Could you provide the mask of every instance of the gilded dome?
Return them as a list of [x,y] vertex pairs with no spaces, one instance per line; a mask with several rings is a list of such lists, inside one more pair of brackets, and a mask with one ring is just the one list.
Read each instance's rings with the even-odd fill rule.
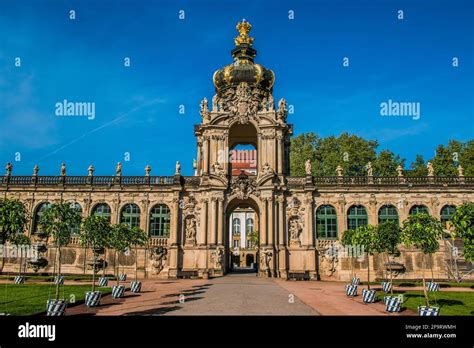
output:
[[244,19],[236,25],[239,35],[234,40],[236,47],[230,52],[235,62],[216,71],[213,76],[213,81],[217,94],[230,87],[237,87],[240,83],[244,82],[253,87],[257,87],[265,91],[271,92],[275,79],[273,71],[267,69],[260,65],[253,62],[257,52],[252,46],[254,39],[248,35],[252,27],[249,22]]

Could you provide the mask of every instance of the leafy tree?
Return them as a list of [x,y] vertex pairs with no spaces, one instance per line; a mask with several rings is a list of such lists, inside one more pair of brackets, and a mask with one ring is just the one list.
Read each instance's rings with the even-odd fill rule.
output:
[[463,144],[459,157],[459,161],[461,165],[464,169],[464,174],[467,176],[474,176],[474,140],[471,140]]
[[404,166],[404,159],[401,159],[399,155],[396,155],[392,152],[388,150],[383,150],[378,154],[377,158],[373,164],[374,172],[374,176],[398,176],[397,169],[398,165]]
[[31,244],[31,240],[25,235],[21,233],[17,233],[10,238],[10,242],[17,247],[17,252],[19,252],[20,261],[19,264],[19,269],[18,276],[21,276],[22,272],[23,264],[23,248],[26,246],[30,246]]
[[438,145],[435,156],[432,162],[433,164],[434,171],[437,176],[457,176],[457,171],[453,159],[453,153],[446,147],[442,145]]
[[359,246],[363,247],[367,257],[367,272],[368,280],[367,287],[370,291],[370,261],[369,257],[376,251],[377,227],[370,225],[363,225],[365,226],[360,226],[355,229],[353,234],[352,239],[353,244]]
[[95,216],[93,215],[86,218],[82,223],[79,238],[81,245],[87,248],[91,248],[93,253],[93,268],[92,291],[95,291],[95,281],[96,267],[98,252],[100,249],[104,249],[108,247],[112,228],[108,219],[102,216]]
[[305,161],[309,159],[312,163],[313,171],[314,172],[316,165],[316,157],[315,150],[320,139],[318,135],[314,133],[303,133],[296,137],[291,140],[290,151],[290,170],[292,175],[299,176],[305,176]]
[[117,285],[119,285],[119,272],[118,253],[123,253],[127,251],[130,244],[131,234],[131,230],[128,224],[122,223],[118,224],[112,225],[112,230],[110,236],[109,242],[109,246],[114,250],[114,272],[116,276],[117,281]]
[[143,230],[138,227],[133,227],[130,231],[130,235],[129,246],[135,246],[135,282],[137,279],[137,272],[138,252],[138,246],[146,246],[148,243],[148,235]]
[[411,170],[407,172],[407,175],[410,176],[416,177],[427,176],[428,172],[426,166],[423,156],[418,154],[416,157],[415,162],[412,162],[410,166]]
[[[27,222],[28,216],[27,212],[23,203],[18,200],[4,198],[6,199],[0,199],[0,245],[5,245],[10,238],[18,233],[23,232]],[[4,259],[2,256],[1,260],[0,273],[4,272],[3,271],[4,265]]]
[[259,246],[259,235],[258,231],[254,230],[253,232],[249,233],[250,241],[251,241],[251,245],[255,248],[255,247],[258,248]]
[[[440,222],[435,218],[424,213],[416,213],[418,214],[411,215],[404,221],[403,225],[401,238],[404,244],[409,247],[413,246],[414,247],[422,252],[422,267],[423,271],[422,273],[424,294],[427,306],[429,306],[429,301],[426,289],[425,278],[425,257],[439,250],[439,241],[437,241],[443,237],[443,228]],[[432,272],[432,266],[430,262],[430,267]]]
[[474,261],[474,202],[468,202],[458,207],[456,211],[451,220],[454,228],[454,236],[462,239],[464,247],[463,252],[464,260],[470,261]]
[[375,242],[374,247],[375,251],[379,253],[383,253],[386,257],[389,267],[391,290],[391,294],[393,294],[393,276],[391,268],[391,263],[390,256],[399,256],[400,252],[398,246],[401,242],[401,230],[398,222],[392,221],[389,220],[377,226],[377,230]]
[[[82,219],[79,211],[68,203],[58,203],[56,204],[52,204],[42,215],[39,223],[43,231],[48,236],[52,236],[54,245],[57,249],[57,257],[56,261],[58,265],[57,274],[58,278],[61,274],[61,247],[66,245],[70,242],[71,234],[71,230],[70,226],[80,224]],[[59,282],[56,285],[56,290],[55,299],[59,300]]]
[[[348,249],[352,250],[353,245],[353,241],[352,241],[354,233],[354,232],[353,228],[348,230],[344,231],[341,237],[341,244]],[[351,252],[349,256],[350,257],[351,273],[351,278],[355,276],[355,271],[354,273],[355,265],[355,260],[354,256]]]

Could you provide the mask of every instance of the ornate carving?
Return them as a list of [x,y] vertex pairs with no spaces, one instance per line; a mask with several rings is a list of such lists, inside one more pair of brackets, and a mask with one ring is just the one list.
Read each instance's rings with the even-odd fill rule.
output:
[[220,98],[222,104],[221,111],[225,111],[230,113],[230,116],[236,116],[241,124],[248,123],[251,118],[255,118],[262,98],[261,93],[257,88],[252,89],[246,82],[242,82],[234,89],[230,88],[223,92]]
[[339,262],[338,254],[341,247],[338,241],[323,240],[319,240],[317,244],[317,248],[320,262],[320,272],[327,276],[333,276],[337,269],[337,266]]
[[218,162],[215,162],[212,166],[212,170],[213,174],[217,175],[218,176],[225,176],[225,171]]
[[272,175],[274,174],[274,170],[272,168],[268,163],[267,161],[263,166],[262,169],[262,173],[265,175],[272,174]]
[[301,245],[301,240],[302,226],[300,222],[300,218],[299,216],[295,216],[291,218],[290,218],[288,226],[289,238],[289,242],[290,246],[296,246],[300,247]]
[[285,123],[288,112],[287,108],[287,104],[284,98],[281,98],[279,102],[278,103],[278,109],[276,113],[278,123]]
[[153,272],[154,274],[158,274],[162,271],[166,264],[167,258],[167,253],[168,253],[166,248],[162,246],[158,246],[158,247],[152,249],[151,256],[150,255],[151,264],[153,268]]
[[200,114],[202,118],[206,120],[209,119],[209,114],[208,103],[207,98],[205,98],[201,101],[200,106]]
[[240,199],[246,199],[252,194],[256,196],[260,195],[259,191],[257,191],[257,185],[255,179],[249,177],[242,172],[238,177],[232,179],[231,188],[231,194],[235,194]]
[[223,248],[219,247],[211,254],[211,258],[215,269],[219,269],[219,270],[223,268],[224,255],[224,251]]
[[271,250],[269,249],[263,249],[259,251],[260,256],[259,260],[260,262],[260,269],[263,271],[269,272],[270,270],[270,263],[273,256],[273,254]]
[[197,231],[196,222],[195,216],[191,215],[185,218],[185,245],[190,246],[195,246],[196,244],[196,235]]

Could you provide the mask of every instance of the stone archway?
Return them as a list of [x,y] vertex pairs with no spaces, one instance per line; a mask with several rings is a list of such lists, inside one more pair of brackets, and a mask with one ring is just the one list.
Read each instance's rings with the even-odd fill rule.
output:
[[[249,236],[252,232],[256,234],[259,242],[260,223],[260,209],[257,198],[249,197],[245,198],[230,198],[229,202],[226,207],[225,212],[224,248],[225,252],[224,272],[227,273],[237,268],[243,268],[247,267],[246,263],[248,259],[248,255],[252,255],[253,260],[258,260],[258,245],[254,237]],[[243,225],[241,220],[239,225],[240,229],[239,237],[234,236],[235,226],[232,221],[237,215],[240,219],[240,215],[247,219],[253,219],[253,231],[243,230],[250,225]],[[233,243],[238,241],[239,248],[235,248]],[[238,265],[233,264],[238,260]],[[252,215],[248,212],[252,211]]]

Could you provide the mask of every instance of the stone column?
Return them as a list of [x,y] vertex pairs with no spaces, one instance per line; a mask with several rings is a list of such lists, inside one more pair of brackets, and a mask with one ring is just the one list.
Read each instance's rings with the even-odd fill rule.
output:
[[202,205],[201,214],[200,238],[200,243],[198,244],[205,245],[207,244],[207,228],[208,230],[207,222],[208,212],[207,199],[202,199],[204,200],[201,200]]
[[209,229],[211,234],[210,237],[210,244],[212,245],[216,245],[217,231],[217,214],[218,216],[217,207],[218,202],[216,197],[212,197],[211,200],[211,211],[210,218],[211,222],[210,227]]
[[203,137],[203,174],[208,174],[209,172],[209,141],[208,137]]
[[197,167],[196,169],[197,175],[200,175],[202,169],[202,165],[201,160],[202,160],[201,156],[202,148],[202,142],[199,141],[197,144]]
[[223,204],[224,200],[223,197],[219,197],[218,200],[218,215],[217,234],[217,243],[219,246],[223,245],[223,225],[224,219]]
[[267,202],[266,198],[262,198],[263,204],[263,208],[261,213],[260,226],[260,245],[262,245],[262,246],[267,244]]
[[347,230],[347,224],[346,209],[344,200],[338,200],[337,205],[336,203],[338,230],[338,238],[340,241],[343,232]]
[[280,196],[278,199],[278,222],[279,220],[278,227],[278,244],[283,247],[286,243],[284,232],[285,225],[284,212],[284,204],[285,200],[284,196]]
[[314,239],[313,210],[313,198],[311,197],[306,197],[305,201],[306,205],[305,219],[306,221],[306,241],[308,246],[314,246],[315,242],[314,243],[315,237]]
[[179,238],[179,200],[180,199],[176,198],[173,201],[173,205],[172,212],[173,210],[172,219],[172,224],[170,230],[170,239],[169,241],[171,246],[174,246],[178,244]]
[[269,197],[268,199],[267,197],[268,203],[268,244],[273,247],[274,245],[274,230],[275,232],[274,225],[274,203],[273,197]]
[[277,169],[277,174],[281,175],[283,172],[283,154],[282,137],[283,136],[279,135],[277,137],[277,147],[278,157],[277,166],[276,171]]

